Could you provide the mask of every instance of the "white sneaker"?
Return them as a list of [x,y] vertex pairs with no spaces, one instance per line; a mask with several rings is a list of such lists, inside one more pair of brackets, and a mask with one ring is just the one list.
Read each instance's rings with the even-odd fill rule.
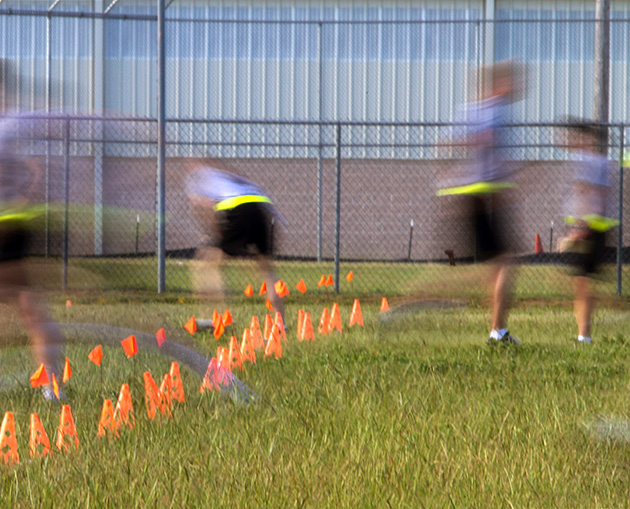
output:
[[590,337],[578,336],[578,342],[580,343],[587,344],[591,344],[592,342],[592,338]]
[[499,342],[507,344],[512,344],[517,346],[521,346],[522,344],[519,339],[515,336],[510,334],[508,330],[500,339],[496,339],[492,337],[489,337],[488,342],[489,345],[495,345],[499,343]]

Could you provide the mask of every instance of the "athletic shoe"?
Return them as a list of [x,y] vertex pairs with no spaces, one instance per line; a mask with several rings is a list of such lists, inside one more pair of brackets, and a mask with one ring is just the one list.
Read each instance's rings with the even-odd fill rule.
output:
[[214,330],[214,326],[212,324],[212,320],[208,319],[196,319],[197,330],[208,330],[211,332],[215,331]]
[[489,345],[495,345],[500,342],[506,344],[510,344],[518,346],[523,345],[517,337],[510,334],[507,330],[506,333],[499,339],[495,339],[491,337],[487,340]]
[[592,343],[592,339],[593,338],[589,337],[578,336],[578,342],[582,344],[590,344]]
[[59,392],[59,399],[55,394],[52,386],[42,386],[42,392],[43,398],[47,401],[51,402],[55,402],[60,401],[68,399],[67,398],[64,392],[63,392],[60,387]]

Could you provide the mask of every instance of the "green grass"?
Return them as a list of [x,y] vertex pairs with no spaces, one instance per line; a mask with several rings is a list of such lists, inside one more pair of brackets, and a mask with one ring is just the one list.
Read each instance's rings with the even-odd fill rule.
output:
[[[383,322],[375,299],[362,301],[366,327],[347,330],[349,301],[341,300],[344,332],[303,344],[293,339],[298,302],[287,304],[289,335],[282,361],[261,359],[237,375],[262,397],[256,405],[245,409],[215,394],[198,394],[199,378],[182,369],[187,401],[176,408],[172,419],[149,423],[144,412],[141,373],[149,368],[157,380],[168,369],[169,360],[142,350],[130,363],[119,349],[105,348],[103,392],[96,367],[87,360],[88,345],[72,344],[66,349],[75,374],[66,387],[81,442],[79,451],[31,461],[28,454],[29,412],[38,412],[51,439],[59,420],[59,406],[45,403],[38,392],[26,387],[26,379],[34,367],[25,348],[5,348],[0,354],[1,374],[15,373],[22,385],[0,392],[0,412],[15,412],[22,463],[16,467],[0,467],[0,498],[5,506],[82,506],[381,507],[578,507],[614,507],[627,505],[627,473],[630,468],[629,443],[597,439],[588,427],[597,417],[630,419],[629,377],[630,307],[622,301],[600,306],[595,317],[595,343],[589,348],[574,344],[575,327],[569,303],[541,304],[519,303],[511,314],[511,330],[523,340],[523,348],[486,347],[487,312],[474,302],[462,309],[394,312]],[[187,298],[154,300],[140,296],[99,297],[76,294],[71,308],[54,307],[59,321],[105,323],[152,331],[158,323],[179,328],[202,303]],[[136,413],[137,429],[123,431],[119,441],[97,439],[96,432],[103,397],[115,398],[122,382],[130,382]],[[239,325],[265,310],[261,303],[238,299],[229,306]],[[313,295],[300,301],[316,320],[322,310],[322,299]],[[195,336],[198,350],[209,354],[218,344],[208,333]]]

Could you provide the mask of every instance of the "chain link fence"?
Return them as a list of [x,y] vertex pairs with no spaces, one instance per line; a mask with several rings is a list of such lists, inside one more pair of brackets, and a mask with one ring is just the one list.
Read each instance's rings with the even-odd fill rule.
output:
[[[227,169],[262,185],[285,220],[273,224],[273,253],[279,275],[294,285],[301,277],[313,289],[323,273],[333,275],[341,292],[456,296],[463,282],[479,280],[482,264],[476,264],[475,240],[460,197],[436,197],[436,191],[468,166],[462,146],[455,141],[463,136],[464,126],[455,124],[394,124],[191,121],[168,121],[166,135],[166,291],[186,292],[192,289],[190,265],[203,236],[194,218],[184,184],[187,173],[202,164]],[[58,261],[62,274],[56,285],[70,289],[107,288],[133,290],[155,290],[157,286],[156,188],[157,126],[155,120],[94,117],[25,117],[19,121],[22,149],[38,163],[37,199],[47,207],[31,251],[34,256]],[[562,280],[563,256],[556,250],[557,241],[567,233],[563,218],[568,211],[574,169],[563,146],[565,135],[562,124],[517,125],[506,127],[507,153],[518,188],[510,192],[508,235],[511,250],[523,271],[517,287],[526,296],[563,295],[571,291]],[[625,265],[629,258],[623,235],[629,224],[627,199],[621,189],[622,166],[614,169],[610,194],[611,214],[623,224],[608,235],[606,257],[609,273],[602,288],[609,294],[627,292]],[[227,261],[224,268],[225,284],[234,295],[262,279],[255,274],[253,261]],[[611,166],[621,160],[628,128],[611,124],[609,131]],[[544,253],[534,254],[536,235],[542,240]],[[355,279],[349,283],[343,277],[352,269]],[[454,267],[447,252],[453,251]]]

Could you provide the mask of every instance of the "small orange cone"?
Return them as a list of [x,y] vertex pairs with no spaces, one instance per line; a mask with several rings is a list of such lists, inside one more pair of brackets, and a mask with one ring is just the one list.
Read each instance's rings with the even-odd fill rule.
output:
[[275,323],[272,327],[270,335],[265,350],[265,357],[268,357],[274,355],[276,359],[281,358],[282,356],[282,349],[280,336],[278,328]]
[[[148,419],[151,420],[156,417],[158,408],[160,408],[161,404],[159,390],[150,372],[146,371],[143,376],[145,391],[145,403]],[[111,400],[110,405],[111,407]]]
[[114,414],[114,421],[117,427],[121,427],[124,424],[133,429],[135,426],[135,419],[132,401],[128,384],[122,384]]
[[118,434],[118,428],[114,420],[114,413],[112,401],[109,399],[105,399],[103,403],[100,420],[98,425],[97,436],[101,437],[105,436],[108,432],[117,438]]
[[264,280],[260,288],[259,292],[259,296],[261,296],[267,293],[267,286],[265,281]]
[[99,345],[93,349],[88,355],[88,359],[92,362],[98,366],[100,366],[102,361],[103,355],[102,347],[103,346]]
[[342,324],[340,314],[340,310],[338,304],[334,303],[331,310],[329,325],[329,331],[335,330],[335,328],[338,332],[342,332]]
[[321,316],[318,329],[318,333],[321,335],[327,335],[329,331],[329,328],[330,316],[328,308],[324,308]]
[[271,332],[272,327],[273,323],[272,318],[270,314],[265,315],[265,321],[264,328],[263,337],[265,341],[267,341]]
[[266,300],[266,307],[268,311],[273,312],[274,310],[274,309],[268,297]]
[[0,430],[0,456],[3,460],[5,464],[19,464],[19,456],[15,431],[14,417],[12,412],[6,412],[4,416]]
[[380,312],[384,312],[389,311],[389,306],[386,297],[383,297],[382,300],[380,308]]
[[33,388],[39,387],[41,386],[48,385],[50,382],[48,377],[46,371],[44,364],[42,363],[36,371],[30,378],[30,382]]
[[71,365],[70,367],[69,359],[66,357],[63,371],[62,380],[64,384],[67,383],[67,382],[72,375]]
[[69,405],[63,404],[61,411],[60,422],[57,434],[56,447],[60,450],[68,451],[70,447],[66,442],[65,438],[70,437],[70,444],[72,444],[72,439],[74,439],[74,444],[77,449],[79,446],[79,442],[71,410]]
[[540,236],[539,234],[536,234],[535,239],[535,254],[541,254],[544,252]]
[[194,335],[197,330],[196,320],[194,314],[186,323],[184,327],[187,332],[192,335]]
[[286,341],[287,339],[286,334],[286,330],[284,325],[282,316],[280,312],[276,312],[274,322],[277,325],[279,332],[280,337],[282,341]]
[[240,349],[242,361],[244,362],[247,361],[251,363],[256,363],[256,358],[255,349],[253,345],[250,330],[246,328],[243,332],[242,340]]
[[31,413],[30,426],[30,442],[29,440],[31,458],[36,456],[43,457],[52,453],[49,438],[41,422],[37,413]]
[[243,369],[241,356],[236,336],[231,336],[230,341],[228,359],[228,365],[231,371],[235,368]]
[[221,316],[218,321],[218,326],[214,329],[213,334],[216,340],[218,341],[223,334],[224,332],[224,326]]
[[302,338],[302,331],[304,320],[304,313],[303,309],[299,309],[298,311],[297,326],[297,336],[298,340],[302,341],[301,336]]
[[128,359],[137,354],[138,353],[137,342],[134,334],[129,336],[121,341],[121,345]]
[[254,296],[253,295],[253,288],[251,284],[250,284],[245,288],[244,292],[245,296],[250,297]]
[[296,288],[300,293],[305,294],[307,290],[307,288],[303,279],[300,279],[296,286]]
[[317,284],[318,287],[325,286],[326,284],[326,277],[323,273],[320,279]]
[[333,286],[334,284],[333,278],[331,274],[329,274],[325,284],[325,286]]
[[224,327],[228,326],[233,324],[233,319],[231,314],[229,310],[227,308],[222,318]]
[[346,280],[348,283],[352,281],[353,277],[353,272],[351,269],[346,276]]
[[260,326],[259,321],[257,316],[252,316],[250,328],[250,332],[254,349],[258,349],[264,347],[264,341]]
[[221,368],[229,369],[229,352],[227,348],[225,347],[217,347],[217,359],[218,367]]
[[300,340],[303,341],[309,340],[314,341],[315,339],[310,313],[306,312],[304,317],[304,321],[302,327],[301,335]]
[[60,397],[59,386],[56,378],[55,373],[52,373],[52,382],[51,384],[53,389],[53,393],[59,401]]
[[173,387],[171,377],[169,373],[166,373],[163,378],[160,386],[158,392],[160,400],[160,406],[161,414],[163,415],[167,414],[170,418],[172,415],[171,410],[173,402]]
[[159,349],[166,341],[166,337],[165,330],[166,329],[162,328],[156,332],[156,339]]
[[361,325],[359,326],[364,326],[361,308],[360,304],[358,299],[355,299],[353,305],[350,318],[349,325],[351,327],[356,324]]
[[173,399],[183,403],[185,399],[183,384],[180,374],[179,366],[176,361],[172,361],[169,372],[171,378],[172,384],[172,395]]

